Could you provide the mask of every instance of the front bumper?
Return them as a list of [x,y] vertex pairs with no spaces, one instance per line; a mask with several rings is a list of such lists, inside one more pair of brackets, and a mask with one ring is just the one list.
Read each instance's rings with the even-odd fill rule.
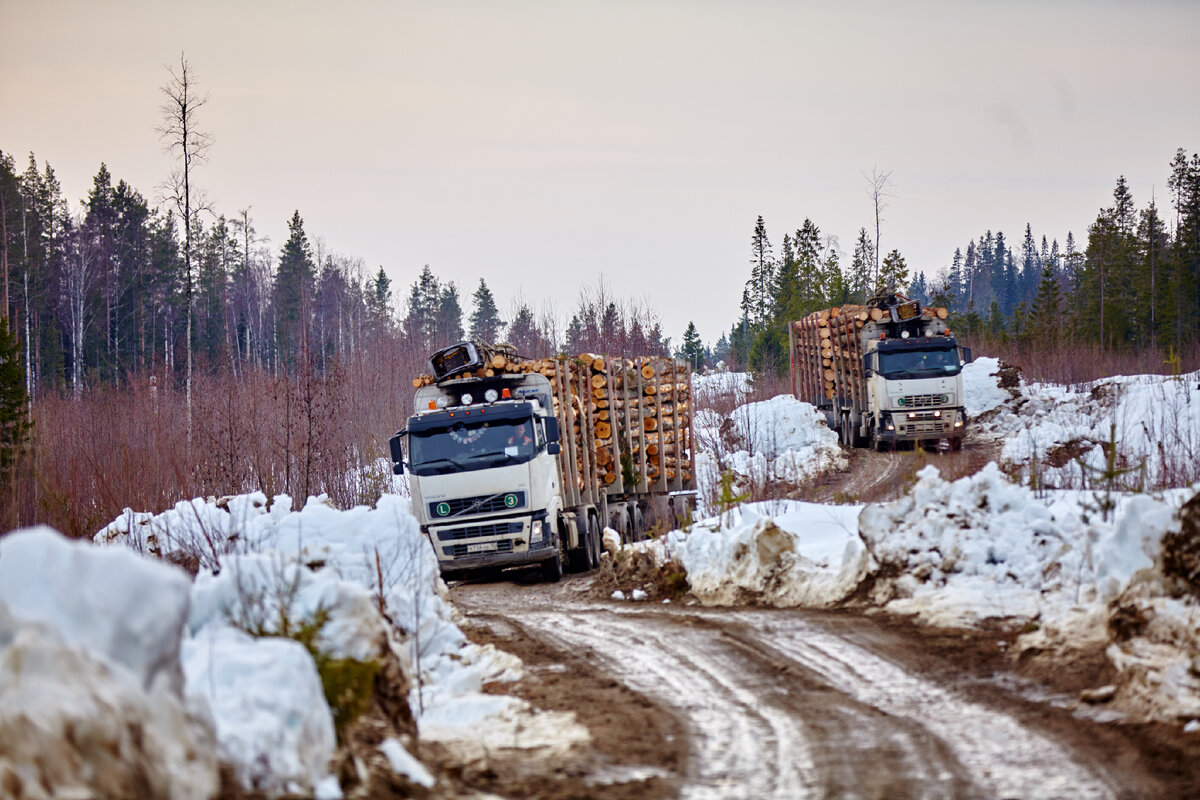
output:
[[918,411],[895,411],[884,414],[877,431],[877,439],[886,442],[935,440],[961,438],[965,436],[966,426],[966,416],[963,408],[952,408],[948,409],[929,409]]
[[[556,538],[546,521],[545,511],[531,515],[526,514],[426,527],[426,533],[429,537],[442,570],[449,571],[538,563],[553,555],[557,546]],[[535,524],[540,525],[541,536],[539,541],[532,541]]]

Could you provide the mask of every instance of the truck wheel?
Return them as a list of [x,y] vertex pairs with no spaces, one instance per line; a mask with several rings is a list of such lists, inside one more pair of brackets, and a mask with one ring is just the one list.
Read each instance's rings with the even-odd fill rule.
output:
[[563,569],[561,551],[556,550],[554,556],[542,563],[542,577],[544,581],[554,583],[559,582],[563,575]]
[[583,572],[589,569],[590,555],[589,539],[591,517],[578,517],[576,521],[580,545],[567,551],[567,566],[571,572]]
[[588,536],[586,540],[587,550],[587,570],[595,569],[599,564],[599,554],[600,546],[599,544],[602,533],[598,517],[593,515],[589,519],[589,527]]
[[950,441],[951,450],[956,452],[961,450],[963,446],[963,439],[960,437],[953,437]]

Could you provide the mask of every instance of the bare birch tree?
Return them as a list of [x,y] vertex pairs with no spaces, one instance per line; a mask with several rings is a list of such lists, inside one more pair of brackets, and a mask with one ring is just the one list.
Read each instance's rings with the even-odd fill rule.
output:
[[168,68],[170,78],[161,89],[166,98],[161,110],[162,123],[158,130],[166,149],[178,160],[165,186],[168,199],[181,215],[184,227],[184,254],[186,321],[186,364],[185,395],[188,441],[191,442],[193,347],[192,339],[193,311],[192,227],[194,216],[207,207],[193,185],[193,169],[207,159],[207,153],[212,141],[211,135],[198,129],[196,119],[198,112],[208,101],[208,95],[197,94],[194,76],[185,56],[181,53],[178,71]]
[[873,167],[872,173],[868,176],[865,172],[862,173],[867,182],[867,192],[873,202],[875,221],[875,235],[874,250],[875,262],[871,285],[877,284],[880,268],[880,236],[882,217],[882,212],[888,207],[885,198],[894,196],[889,193],[891,171],[881,172],[877,167]]
[[71,346],[71,380],[73,393],[76,399],[81,397],[84,353],[84,336],[91,322],[92,312],[88,301],[101,270],[100,249],[92,231],[80,219],[72,229],[69,240],[67,257],[64,261],[63,278],[61,285],[69,323]]

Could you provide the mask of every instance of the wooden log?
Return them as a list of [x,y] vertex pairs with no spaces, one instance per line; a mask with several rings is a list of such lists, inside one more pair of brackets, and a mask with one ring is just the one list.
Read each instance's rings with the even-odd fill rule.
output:
[[943,307],[938,307],[934,310],[938,319],[944,320],[948,318],[949,313],[947,308]]
[[877,308],[873,308],[869,309],[869,318],[874,321],[878,321],[882,320],[886,313],[883,309]]
[[640,371],[643,379],[648,380],[655,378],[655,369],[653,365],[649,363],[643,363]]
[[595,370],[601,372],[606,371],[607,365],[605,360],[603,357],[598,356],[593,359],[591,366]]
[[659,423],[655,417],[651,416],[648,416],[643,419],[643,429],[648,432],[657,430]]
[[610,438],[612,431],[612,427],[608,422],[600,421],[595,424],[595,434],[597,438],[604,439]]

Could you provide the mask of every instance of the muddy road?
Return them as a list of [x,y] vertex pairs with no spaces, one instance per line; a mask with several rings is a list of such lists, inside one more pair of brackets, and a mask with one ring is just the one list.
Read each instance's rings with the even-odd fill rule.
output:
[[1112,723],[1091,707],[1079,708],[1073,695],[1015,677],[1005,670],[1004,633],[924,631],[895,621],[853,613],[753,608],[713,609],[678,604],[620,603],[601,598],[591,576],[573,576],[554,586],[518,580],[455,585],[450,596],[466,616],[471,637],[516,654],[527,663],[527,675],[520,683],[495,686],[494,691],[519,694],[541,708],[573,711],[592,734],[592,749],[562,761],[537,763],[509,754],[467,783],[506,796],[625,798],[1173,798],[1198,795],[1200,748],[1163,742],[1164,730]]

